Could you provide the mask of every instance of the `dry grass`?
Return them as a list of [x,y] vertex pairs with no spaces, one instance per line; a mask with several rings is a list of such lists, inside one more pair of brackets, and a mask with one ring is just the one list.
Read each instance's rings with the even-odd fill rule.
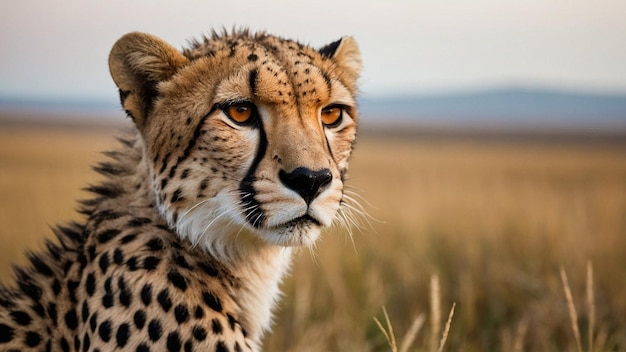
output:
[[[304,250],[295,262],[292,277],[284,283],[285,298],[276,316],[276,327],[265,343],[267,351],[389,351],[389,344],[373,319],[385,305],[393,330],[401,336],[414,335],[411,345],[422,351],[438,349],[442,335],[441,312],[434,323],[430,275],[438,273],[438,309],[457,303],[444,351],[578,351],[559,270],[561,266],[572,275],[569,279],[572,304],[577,297],[587,297],[587,313],[577,317],[581,345],[592,351],[626,350],[626,282],[623,271],[626,266],[626,147],[577,145],[505,143],[448,140],[400,141],[369,139],[365,135],[359,142],[352,164],[350,185],[374,205],[368,211],[383,222],[374,222],[372,230],[355,234],[353,247],[350,237],[342,233],[325,234],[314,257]],[[22,262],[24,249],[41,249],[41,237],[50,235],[48,225],[76,218],[74,201],[85,195],[79,189],[98,177],[88,169],[99,158],[96,152],[115,144],[112,136],[89,132],[38,131],[1,128],[0,141],[0,279],[10,276],[9,262]],[[595,267],[586,270],[589,260]]]

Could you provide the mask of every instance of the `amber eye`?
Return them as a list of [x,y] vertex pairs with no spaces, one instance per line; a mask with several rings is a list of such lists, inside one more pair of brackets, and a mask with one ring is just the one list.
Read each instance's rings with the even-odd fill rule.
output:
[[235,122],[240,124],[244,124],[250,121],[254,114],[254,104],[247,102],[243,102],[239,103],[236,103],[229,105],[223,109],[226,114]]
[[323,124],[328,127],[333,127],[337,126],[341,123],[343,115],[343,110],[344,110],[341,106],[333,105],[334,106],[329,106],[321,110],[321,119]]

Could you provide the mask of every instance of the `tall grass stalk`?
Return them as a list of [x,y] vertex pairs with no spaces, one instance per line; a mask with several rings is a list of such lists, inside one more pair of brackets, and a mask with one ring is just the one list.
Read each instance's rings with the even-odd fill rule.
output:
[[398,352],[395,336],[391,322],[385,306],[382,307],[387,327],[386,330],[380,321],[374,316],[374,320],[386,339],[392,352]]
[[441,312],[440,291],[439,276],[436,274],[432,274],[430,280],[430,307],[431,311],[430,322],[430,351],[435,352],[437,349],[437,343],[439,339],[440,335],[441,323]]
[[594,341],[595,317],[595,310],[596,312],[595,303],[594,293],[593,286],[593,267],[591,261],[587,261],[587,277],[586,284],[587,303],[589,324],[588,329],[588,352],[594,352]]
[[564,291],[568,307],[571,325],[572,330],[574,335],[578,352],[583,352],[580,331],[579,332],[577,313],[573,298],[568,281],[567,275],[562,266],[560,269],[560,273]]
[[421,329],[425,322],[426,318],[423,313],[417,316],[414,320],[402,341],[399,352],[408,352],[409,349],[414,342],[416,337],[418,333]]
[[445,328],[441,337],[440,343],[439,345],[438,352],[442,352],[448,337],[449,332],[451,327],[452,319],[453,318],[456,305],[456,303],[453,303],[452,307],[449,314],[445,327]]

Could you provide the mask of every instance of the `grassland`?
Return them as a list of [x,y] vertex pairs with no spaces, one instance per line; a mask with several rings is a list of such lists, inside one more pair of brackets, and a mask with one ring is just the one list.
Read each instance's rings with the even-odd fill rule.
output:
[[[626,350],[626,147],[622,145],[546,142],[518,142],[445,139],[434,138],[393,140],[363,135],[352,160],[349,185],[371,204],[363,203],[374,219],[371,227],[350,237],[340,230],[325,234],[314,252],[304,251],[298,255],[291,278],[284,283],[285,297],[276,318],[275,332],[266,338],[265,346],[268,351],[380,351],[390,350],[373,317],[383,320],[382,306],[388,310],[396,336],[402,337],[418,314],[425,314],[426,321],[413,346],[423,351],[435,350],[441,324],[430,325],[434,308],[442,310],[443,321],[454,301],[457,306],[445,350],[458,351],[577,351],[559,271],[561,267],[567,272],[578,317],[584,350],[607,351]],[[101,157],[97,153],[117,144],[109,131],[30,129],[1,126],[0,137],[0,280],[10,278],[10,263],[24,263],[24,250],[40,250],[43,238],[52,236],[48,225],[79,218],[73,210],[77,200],[85,196],[79,189],[99,178],[88,167]],[[586,308],[587,262],[593,263],[594,329],[589,336],[590,315]],[[439,276],[440,303],[433,307],[430,285],[432,274]]]

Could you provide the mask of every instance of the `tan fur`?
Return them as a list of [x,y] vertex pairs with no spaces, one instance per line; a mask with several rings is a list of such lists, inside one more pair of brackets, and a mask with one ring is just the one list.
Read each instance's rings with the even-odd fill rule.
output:
[[[177,350],[258,351],[263,334],[271,327],[271,313],[279,296],[279,284],[289,268],[292,247],[313,245],[323,228],[337,222],[344,206],[343,183],[356,133],[356,82],[362,65],[356,42],[348,36],[318,51],[299,43],[266,34],[243,31],[204,38],[181,53],[155,36],[133,32],[121,38],[112,49],[109,60],[111,74],[120,91],[123,108],[138,126],[136,135],[124,141],[121,149],[96,168],[108,178],[102,185],[91,187],[96,196],[82,204],[87,221],[57,230],[61,246],[49,244],[49,253],[32,257],[33,267],[18,273],[19,288],[13,289],[0,288],[0,350],[39,350],[49,345],[51,350]],[[253,108],[253,118],[244,124],[238,123],[228,117],[227,107],[235,103]],[[340,107],[344,118],[331,125],[324,125],[320,118],[323,108]]]

